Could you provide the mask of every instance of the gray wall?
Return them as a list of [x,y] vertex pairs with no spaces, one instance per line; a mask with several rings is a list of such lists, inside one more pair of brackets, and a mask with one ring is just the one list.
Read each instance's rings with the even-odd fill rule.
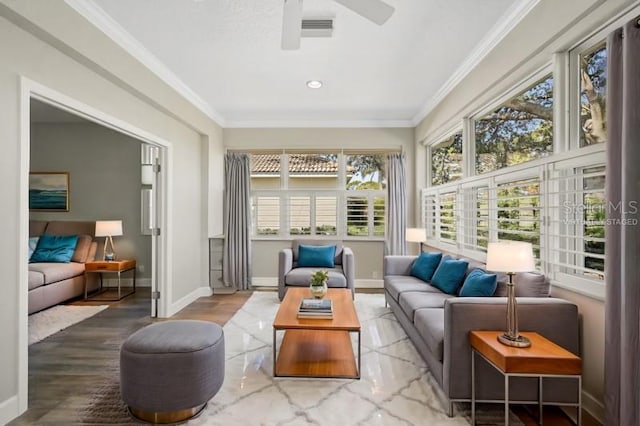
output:
[[[123,221],[123,236],[113,238],[118,258],[136,259],[138,266],[138,277],[142,279],[151,278],[151,237],[140,234],[141,195],[140,141],[115,131],[93,123],[85,123],[34,123],[31,127],[31,171],[69,171],[70,191],[69,212],[31,212],[29,218],[47,220],[73,220],[90,221],[119,219]],[[100,257],[105,239],[98,238]]]
[[58,99],[67,98],[108,115],[169,143],[167,175],[168,207],[167,215],[170,229],[166,229],[168,262],[163,266],[169,288],[163,298],[172,310],[208,285],[208,255],[207,232],[218,233],[221,228],[221,192],[219,186],[209,190],[204,189],[208,181],[222,181],[222,168],[203,170],[207,165],[202,156],[209,157],[209,164],[219,163],[222,155],[222,130],[216,123],[190,103],[61,0],[42,1],[0,0],[0,79],[0,146],[2,150],[0,161],[3,183],[0,187],[0,236],[0,267],[5,285],[0,286],[0,377],[0,423],[6,423],[27,408],[27,346],[19,344],[19,336],[27,336],[27,290],[26,238],[29,213],[25,202],[29,165],[29,141],[23,142],[30,129],[21,127],[23,114],[28,114],[29,102],[22,97],[25,78],[59,94]]

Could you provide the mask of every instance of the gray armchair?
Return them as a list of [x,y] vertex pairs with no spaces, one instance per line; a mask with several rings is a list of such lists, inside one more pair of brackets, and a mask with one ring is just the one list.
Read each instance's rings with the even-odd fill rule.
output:
[[[282,249],[279,253],[278,295],[280,300],[283,299],[288,287],[304,287],[309,286],[311,274],[319,269],[327,270],[329,274],[328,287],[333,288],[349,288],[354,295],[355,265],[353,252],[349,247],[344,247],[340,241],[305,239],[293,240],[291,248]],[[297,267],[299,248],[300,244],[317,246],[336,245],[334,263],[334,268],[320,267]]]

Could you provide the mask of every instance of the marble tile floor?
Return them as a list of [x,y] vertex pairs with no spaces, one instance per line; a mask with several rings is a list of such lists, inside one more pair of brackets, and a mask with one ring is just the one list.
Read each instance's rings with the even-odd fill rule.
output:
[[[384,308],[384,296],[380,294],[356,294],[356,307],[362,326],[362,371],[360,380],[304,379],[272,378],[272,321],[279,306],[275,292],[255,292],[247,302],[225,326],[226,366],[225,381],[222,388],[199,417],[188,421],[190,425],[454,425],[469,425],[468,413],[459,413],[450,419],[435,394],[433,380],[425,364],[388,308]],[[502,424],[501,410],[490,410],[480,415],[478,424]],[[514,415],[511,424],[522,424]],[[278,339],[282,339],[282,333],[278,333]]]

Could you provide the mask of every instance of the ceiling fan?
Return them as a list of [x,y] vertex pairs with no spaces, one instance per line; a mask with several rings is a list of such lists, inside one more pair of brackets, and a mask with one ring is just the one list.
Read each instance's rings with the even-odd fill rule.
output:
[[[294,50],[299,49],[300,45],[302,17],[302,6],[303,0],[284,0],[284,15],[282,37],[282,49],[287,50]],[[333,0],[336,2],[348,8],[367,19],[379,25],[384,24],[391,16],[395,10],[393,7],[381,0]]]

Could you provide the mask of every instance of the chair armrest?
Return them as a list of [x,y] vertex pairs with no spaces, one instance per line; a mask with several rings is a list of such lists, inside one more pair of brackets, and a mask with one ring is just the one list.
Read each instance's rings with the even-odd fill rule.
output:
[[392,275],[405,275],[409,276],[412,265],[417,256],[403,255],[388,255],[384,257],[383,266],[383,276]]
[[[506,311],[507,297],[462,297],[445,300],[444,311],[443,388],[450,398],[470,398],[471,356],[471,347],[469,341],[469,332],[473,330],[506,330]],[[580,356],[579,335],[579,318],[577,305],[563,299],[553,298],[519,297],[517,301],[517,310],[519,331],[534,331],[575,354]]]
[[285,248],[280,251],[278,257],[278,287],[279,299],[282,300],[284,296],[285,292],[285,278],[286,274],[292,270],[293,264],[293,252],[291,248]]
[[345,275],[348,288],[352,291],[352,296],[354,295],[355,289],[355,263],[353,251],[348,247],[343,247],[342,262],[343,271]]

